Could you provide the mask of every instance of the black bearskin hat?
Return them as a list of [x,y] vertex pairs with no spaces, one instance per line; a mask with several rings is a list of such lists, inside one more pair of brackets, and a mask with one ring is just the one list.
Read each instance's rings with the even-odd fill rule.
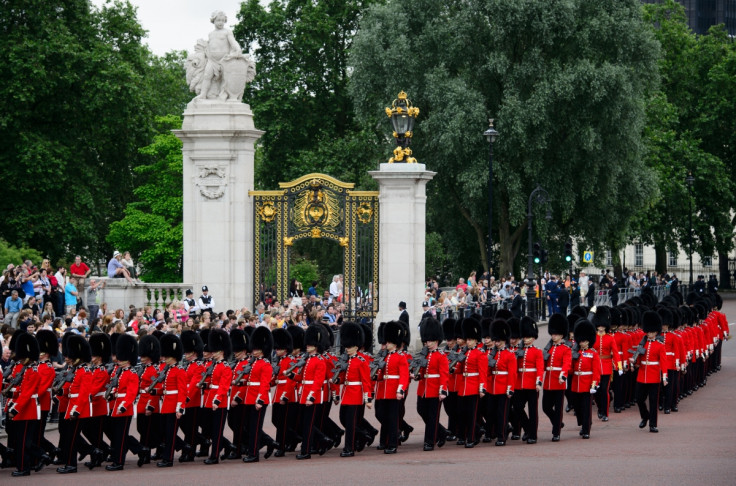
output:
[[506,320],[510,319],[514,316],[513,315],[510,310],[506,309],[498,309],[494,317],[494,319],[501,319]]
[[621,309],[617,307],[614,307],[610,309],[611,319],[611,327],[615,327],[617,328],[621,326],[622,320],[622,313]]
[[33,335],[24,332],[13,339],[15,358],[18,361],[22,361],[28,359],[32,362],[38,361],[40,352],[39,343]]
[[403,344],[408,347],[410,343],[410,331],[409,326],[406,322],[402,321],[398,321],[399,323],[402,327],[402,336],[401,334],[402,344]]
[[365,339],[362,326],[353,322],[343,322],[339,330],[340,340],[340,344],[346,348],[356,347],[361,348],[364,344]]
[[566,339],[568,336],[568,330],[569,326],[568,319],[558,312],[554,314],[550,315],[548,323],[548,332],[551,336],[553,334],[562,335]]
[[249,351],[249,339],[247,334],[241,329],[233,329],[229,335],[232,347],[232,352],[236,353],[244,351]]
[[716,304],[715,307],[720,311],[722,307],[723,303],[723,300],[720,294],[716,293],[715,296],[715,300]]
[[119,338],[117,338],[115,352],[116,359],[120,362],[126,361],[133,365],[137,364],[138,358],[138,344],[135,338],[128,334],[120,334]]
[[360,324],[362,329],[363,333],[364,340],[362,346],[365,351],[372,354],[373,346],[373,325],[365,323],[364,324]]
[[62,356],[66,358],[68,358],[68,342],[69,338],[75,333],[69,332],[65,332],[62,336],[61,344],[62,344],[61,348]]
[[453,318],[447,318],[442,322],[442,326],[444,337],[446,341],[454,340],[456,338],[455,334],[455,330],[456,320]]
[[376,335],[377,341],[379,344],[384,345],[386,344],[385,338],[385,334],[384,334],[386,322],[381,322],[378,327]]
[[387,322],[384,328],[384,338],[387,343],[392,343],[398,346],[403,342],[403,337],[404,329],[400,322],[396,321]]
[[323,344],[325,350],[331,348],[334,344],[335,339],[334,336],[334,332],[331,326],[327,324],[322,323],[321,325],[325,328],[326,333],[323,336],[325,340]]
[[463,329],[463,323],[465,319],[461,317],[461,318],[456,321],[455,324],[455,329],[454,331],[456,339],[464,339],[463,334],[462,327]]
[[120,334],[121,333],[114,333],[109,335],[110,339],[111,349],[111,354],[115,357],[117,339],[118,341]]
[[672,313],[669,308],[665,307],[661,307],[656,311],[659,315],[661,322],[662,326],[668,326],[669,329],[672,329],[673,321],[673,317]]
[[197,332],[189,330],[184,330],[181,335],[181,339],[184,353],[196,353],[200,358],[204,348],[204,344],[201,337]]
[[162,331],[159,330],[155,330],[150,334],[154,337],[160,342],[160,340],[163,336],[165,333]]
[[578,306],[573,307],[570,312],[570,314],[574,314],[577,315],[582,318],[587,318],[588,313],[587,309],[583,306],[582,305],[578,305]]
[[591,322],[597,330],[598,327],[604,327],[606,332],[610,331],[611,323],[611,309],[607,306],[598,306],[595,313],[592,317]]
[[26,330],[18,329],[16,329],[13,333],[8,344],[8,346],[12,353],[16,352],[15,351],[15,345],[18,339],[22,334],[26,334],[27,332]]
[[223,329],[214,329],[210,331],[208,339],[208,348],[212,353],[223,351],[223,359],[228,360],[232,352],[232,348],[229,336]]
[[87,363],[91,360],[91,351],[88,341],[81,336],[76,334],[72,334],[67,342],[68,354],[69,359],[73,362],[79,361]]
[[112,352],[112,345],[109,336],[104,333],[95,333],[90,336],[89,341],[92,356],[97,356],[101,358],[103,363],[109,362]]
[[160,362],[161,350],[160,343],[158,339],[151,335],[145,335],[140,339],[139,344],[139,355],[141,358],[145,357],[149,358],[152,364],[156,364]]
[[270,360],[272,356],[273,346],[273,338],[268,327],[261,326],[256,328],[251,339],[251,349],[255,350],[258,349],[262,351],[263,355],[266,359]]
[[49,330],[41,330],[36,333],[36,338],[39,344],[39,348],[41,353],[46,353],[52,358],[58,355],[59,348],[58,341],[56,335],[53,331]]
[[161,356],[174,358],[177,362],[182,360],[183,354],[183,345],[179,337],[174,334],[167,333],[162,336],[160,340],[161,352]]
[[[274,343],[274,349],[278,350],[283,348],[287,353],[291,353],[293,350],[293,342],[291,334],[285,329],[281,328],[277,328],[272,331],[272,335]],[[291,326],[294,327],[299,327],[297,326]]]
[[514,316],[506,321],[509,325],[510,333],[510,338],[515,339],[519,339],[521,336],[520,324],[520,320]]
[[596,329],[590,321],[586,319],[579,319],[575,326],[574,333],[575,340],[577,344],[587,341],[591,346],[594,344],[596,336]]
[[291,335],[292,349],[298,349],[304,352],[305,346],[305,330],[298,326],[290,326],[285,329]]
[[493,319],[487,317],[482,319],[481,324],[481,334],[483,339],[488,338],[490,338],[490,327]]
[[479,320],[474,318],[468,317],[463,320],[462,323],[463,337],[465,340],[472,339],[480,341],[482,336],[481,327]]
[[653,311],[646,311],[642,317],[642,330],[646,333],[655,332],[660,333],[662,329],[662,321],[659,314]]
[[427,317],[421,325],[420,330],[420,338],[422,342],[435,341],[439,343],[443,341],[443,330],[438,320],[432,317]]
[[324,349],[323,346],[323,335],[326,331],[324,330],[323,326],[319,325],[310,325],[306,330],[304,338],[305,346],[312,346],[316,347],[318,353],[322,353]]
[[508,343],[511,335],[511,330],[509,325],[507,321],[502,319],[496,319],[491,323],[490,332],[490,337],[492,341],[504,341]]
[[700,298],[700,297],[696,292],[692,291],[687,294],[686,299],[686,303],[689,307],[690,306],[694,305]]
[[211,332],[211,328],[204,328],[206,329],[201,329],[199,332],[200,337],[203,343],[203,352],[210,352],[212,351],[209,345],[209,336]]
[[523,316],[520,321],[520,325],[521,335],[522,338],[532,338],[537,339],[539,334],[537,325],[531,317],[527,316]]

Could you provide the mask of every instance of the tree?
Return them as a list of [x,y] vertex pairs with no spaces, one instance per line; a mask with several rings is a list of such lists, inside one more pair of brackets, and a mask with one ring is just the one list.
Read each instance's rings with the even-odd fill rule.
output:
[[[642,162],[641,132],[645,121],[644,105],[649,94],[656,88],[658,45],[642,20],[638,0],[609,0],[594,2],[579,0],[532,1],[472,0],[468,1],[411,0],[371,6],[363,16],[350,58],[353,74],[349,88],[363,126],[380,126],[388,133],[382,109],[402,88],[422,110],[414,135],[414,155],[438,173],[429,188],[430,226],[440,232],[451,255],[488,265],[485,260],[487,235],[487,145],[481,135],[491,117],[495,118],[500,136],[494,147],[494,211],[502,274],[511,271],[525,237],[527,196],[539,182],[553,197],[553,223],[544,222],[544,207],[534,207],[537,236],[558,234],[586,241],[623,243],[630,220],[639,202],[656,193],[653,176]],[[474,257],[462,252],[475,244]]]
[[261,139],[256,166],[256,179],[263,188],[275,188],[278,182],[291,180],[311,172],[323,172],[343,180],[351,181],[362,187],[369,187],[374,184],[365,171],[377,167],[376,136],[371,130],[363,130],[355,123],[352,103],[347,91],[348,79],[347,56],[362,8],[373,1],[341,0],[326,2],[314,2],[307,0],[274,0],[266,7],[258,0],[248,0],[242,4],[234,34],[247,51],[252,52],[257,64],[257,77],[247,86],[244,98],[253,108],[255,125],[266,132]]
[[158,132],[152,144],[139,150],[150,160],[149,164],[139,166],[135,170],[142,182],[134,191],[137,201],[127,204],[124,218],[111,224],[107,241],[118,249],[126,249],[139,256],[139,261],[143,267],[141,274],[143,279],[156,282],[181,282],[182,274],[183,228],[183,211],[181,190],[183,173],[182,143],[170,130],[181,129],[182,121],[180,117],[175,116],[157,117]]
[[9,243],[2,239],[0,239],[0,269],[4,272],[7,265],[12,263],[17,266],[26,260],[30,260],[35,264],[40,266],[40,264],[43,258],[40,252],[34,249],[25,247],[17,247]]

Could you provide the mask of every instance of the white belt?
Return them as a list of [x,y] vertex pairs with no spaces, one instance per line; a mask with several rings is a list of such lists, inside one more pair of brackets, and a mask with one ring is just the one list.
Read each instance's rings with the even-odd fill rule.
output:
[[594,373],[591,371],[584,371],[580,372],[575,370],[574,375],[591,375]]
[[52,393],[52,388],[49,388],[44,392],[48,393]]
[[177,390],[167,390],[163,392],[163,395],[172,395],[177,394],[180,392]]
[[521,372],[535,372],[538,370],[535,368],[519,368],[518,371]]
[[309,385],[314,384],[314,381],[312,380],[306,380],[301,382],[303,383],[301,384],[305,385]]
[[423,376],[426,378],[440,378],[440,374],[428,374]]
[[345,381],[345,385],[354,386],[358,386],[362,385],[362,382],[350,381],[346,382]]
[[249,386],[258,386],[262,383],[258,382],[247,382],[246,384]]
[[546,367],[546,370],[549,371],[561,371],[564,370],[560,367]]
[[676,354],[673,352],[666,352],[666,355],[670,356],[674,356]]
[[479,376],[479,373],[477,372],[474,372],[470,373],[463,373],[463,376],[466,377],[470,377]]
[[105,396],[105,392],[98,392],[98,393],[93,396],[95,397],[103,397]]
[[287,382],[287,380],[279,380],[275,383],[280,384],[286,384]]
[[209,385],[209,388],[212,389],[218,389],[219,387],[219,385]]
[[10,392],[14,392],[16,391],[16,387],[14,387],[9,390]]
[[38,395],[37,394],[33,394],[32,396],[31,394],[31,398],[36,399],[38,398]]
[[70,393],[69,398],[75,398],[79,396],[79,394],[77,393],[75,394],[71,394]]
[[492,371],[492,374],[497,375],[508,375],[508,371]]
[[384,375],[383,378],[384,380],[393,379],[400,379],[400,375]]
[[126,396],[126,394],[124,393],[118,393],[114,396],[116,396],[116,398],[122,398]]
[[642,364],[647,365],[659,365],[659,361],[642,361]]

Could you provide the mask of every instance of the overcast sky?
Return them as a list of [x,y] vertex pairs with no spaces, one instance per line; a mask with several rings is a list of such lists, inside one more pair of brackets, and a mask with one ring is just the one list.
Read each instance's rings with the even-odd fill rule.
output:
[[[198,38],[205,38],[214,27],[209,21],[210,14],[216,10],[223,10],[228,16],[227,27],[231,29],[237,22],[236,14],[239,10],[242,0],[130,0],[130,3],[137,7],[137,19],[144,29],[148,31],[148,37],[144,40],[155,55],[162,55],[172,50],[183,50],[192,51]],[[106,0],[91,0],[98,7],[106,3]]]

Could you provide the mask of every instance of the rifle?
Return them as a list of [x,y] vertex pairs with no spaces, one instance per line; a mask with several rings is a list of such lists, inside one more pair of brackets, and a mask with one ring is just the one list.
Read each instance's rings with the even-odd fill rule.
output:
[[116,364],[114,362],[110,362],[105,365],[104,366],[105,371],[109,374],[111,374],[115,368]]
[[332,371],[333,375],[331,379],[331,383],[338,384],[339,382],[339,377],[340,373],[347,371],[349,357],[346,353],[342,353],[339,359],[336,363]]
[[273,354],[270,361],[271,362],[272,370],[272,378],[277,378],[280,371],[280,362],[283,358],[283,356],[281,357],[276,356],[275,353]]
[[205,370],[206,371],[202,372],[201,377],[202,377],[200,381],[197,385],[198,388],[203,389],[206,383],[207,378],[211,377],[213,373],[214,368],[216,364],[216,363],[213,359],[211,362]]
[[426,368],[428,364],[428,358],[429,350],[425,345],[418,354],[413,357],[411,361],[409,366],[410,376],[418,376],[420,368]]
[[377,354],[373,360],[370,365],[370,376],[372,381],[376,381],[377,379],[378,372],[384,369],[386,365],[385,359],[388,353],[387,350],[383,349]]
[[543,358],[545,362],[546,362],[549,357],[549,352],[553,344],[552,340],[550,339],[545,347],[543,351]]
[[293,379],[296,373],[296,370],[301,369],[306,363],[306,356],[303,352],[299,357],[299,359],[293,362],[290,366],[285,372],[285,375]]
[[519,346],[516,351],[514,355],[518,358],[523,358],[525,353],[524,348],[525,350],[523,339],[521,342],[520,340]]
[[238,374],[231,383],[231,385],[239,385],[244,376],[250,374],[252,367],[253,363],[255,362],[255,358],[252,357],[248,359],[248,363],[242,368]]
[[10,362],[10,364],[6,368],[3,373],[3,381],[7,380],[10,376],[16,364],[16,360],[14,360]]
[[25,372],[25,371],[32,365],[28,364],[23,366],[19,373],[14,377],[2,391],[2,395],[8,398],[12,398],[13,393],[11,390],[18,385],[21,381]]
[[496,366],[497,362],[496,356],[499,349],[494,346],[488,355],[488,367],[491,368]]
[[72,365],[65,370],[57,373],[56,377],[52,385],[52,390],[55,395],[62,395],[63,386],[67,383],[71,383],[74,378],[76,370]]
[[151,394],[157,384],[162,383],[165,379],[169,369],[170,365],[167,364],[152,381],[148,388],[146,389],[145,393]]
[[119,379],[122,373],[123,369],[122,367],[119,367],[115,374],[106,387],[105,394],[105,400],[109,402],[115,398],[115,393],[112,391],[118,389]]
[[466,347],[464,346],[458,349],[451,352],[448,357],[449,365],[449,370],[450,374],[454,374],[454,368],[457,363],[464,362],[466,358]]

